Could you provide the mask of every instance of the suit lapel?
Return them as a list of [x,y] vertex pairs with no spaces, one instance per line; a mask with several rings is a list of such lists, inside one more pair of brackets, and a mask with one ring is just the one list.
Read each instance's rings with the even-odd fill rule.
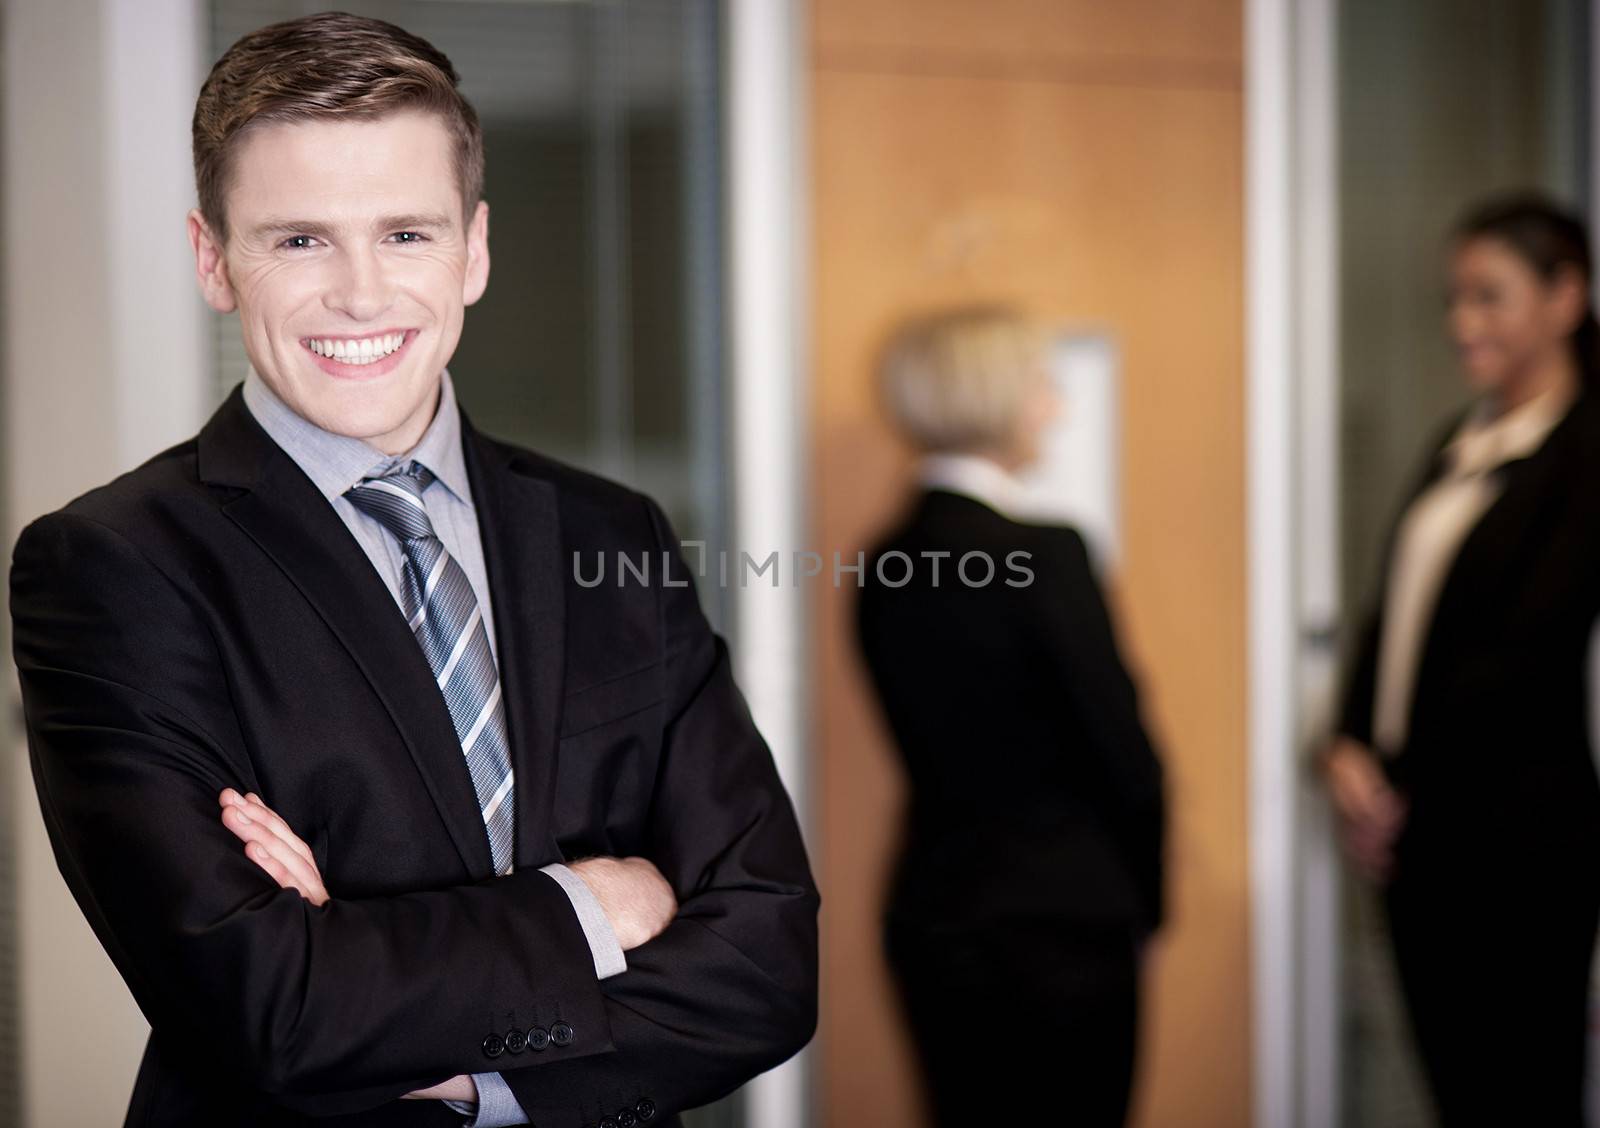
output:
[[[342,520],[300,468],[263,430],[243,403],[240,385],[234,390],[201,432],[198,441],[198,468],[201,479],[211,485],[240,487],[245,491],[222,503],[222,509],[277,565],[313,606],[368,679],[400,733],[471,879],[491,876],[493,866],[478,804],[447,706],[423,654],[386,585]],[[338,702],[306,702],[307,708],[338,708]]]
[[1563,496],[1559,480],[1570,468],[1569,454],[1582,439],[1594,406],[1592,393],[1582,393],[1532,454],[1503,463],[1497,471],[1502,483],[1500,492],[1463,540],[1442,581],[1422,652],[1424,658],[1446,643],[1464,616],[1482,615],[1483,609],[1503,601],[1515,567],[1540,546],[1541,538],[1540,520]]
[[463,451],[480,530],[495,621],[500,675],[515,776],[517,866],[540,864],[562,857],[553,838],[553,808],[557,767],[557,731],[565,665],[565,589],[560,525],[555,487],[514,450],[483,436],[461,411]]

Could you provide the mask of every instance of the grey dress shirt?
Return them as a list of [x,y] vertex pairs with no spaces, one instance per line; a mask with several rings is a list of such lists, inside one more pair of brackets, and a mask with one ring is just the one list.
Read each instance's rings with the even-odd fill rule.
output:
[[[297,463],[344,521],[401,608],[404,554],[397,540],[383,525],[354,506],[343,493],[364,477],[381,474],[412,458],[427,466],[437,478],[422,497],[438,538],[464,570],[480,606],[490,648],[498,663],[498,652],[484,557],[461,444],[460,421],[449,370],[442,370],[437,409],[418,443],[404,454],[390,456],[361,439],[329,432],[301,417],[282,400],[251,367],[247,372],[242,393],[246,406],[272,439]],[[592,951],[597,976],[604,979],[627,968],[622,949],[599,903],[582,879],[561,863],[540,867],[561,885],[571,901]],[[477,1105],[446,1100],[456,1111],[472,1115],[463,1128],[492,1128],[529,1123],[525,1112],[498,1071],[472,1075],[480,1096]]]

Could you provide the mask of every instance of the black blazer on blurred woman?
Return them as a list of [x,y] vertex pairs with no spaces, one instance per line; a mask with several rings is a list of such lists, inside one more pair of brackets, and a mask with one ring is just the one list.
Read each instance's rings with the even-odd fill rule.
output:
[[[1161,763],[1141,722],[1135,688],[1120,656],[1106,607],[1081,536],[1070,527],[1014,521],[974,498],[942,487],[922,490],[903,523],[870,553],[857,608],[860,643],[910,780],[905,843],[889,906],[896,916],[933,923],[1043,917],[1146,933],[1162,921],[1163,788]],[[994,563],[993,579],[979,556],[968,561],[965,584],[956,567],[967,552],[985,552]]]
[[[1501,466],[1502,491],[1465,539],[1444,578],[1418,660],[1405,747],[1379,752],[1389,777],[1410,796],[1411,808],[1398,848],[1401,869],[1465,874],[1468,857],[1481,854],[1525,892],[1547,879],[1565,882],[1550,861],[1600,854],[1600,796],[1591,751],[1585,659],[1600,607],[1600,391],[1585,389],[1536,451]],[[1369,746],[1384,606],[1380,595],[1366,619],[1346,687],[1338,729]],[[1445,430],[1400,512],[1438,477],[1446,442],[1460,424],[1459,417]],[[1381,575],[1388,575],[1394,532]],[[1589,866],[1589,887],[1600,870]]]
[[[1378,749],[1379,762],[1409,802],[1383,894],[1399,978],[1443,1124],[1581,1124],[1591,964],[1600,914],[1600,791],[1590,739],[1588,649],[1600,608],[1600,396],[1591,386],[1530,455],[1501,464],[1499,496],[1470,530],[1445,575],[1421,645],[1403,747]],[[1370,747],[1384,610],[1381,597],[1369,616],[1348,682],[1339,728]],[[1442,441],[1411,497],[1420,494],[1443,470]],[[1387,577],[1396,536],[1392,533],[1382,576]]]

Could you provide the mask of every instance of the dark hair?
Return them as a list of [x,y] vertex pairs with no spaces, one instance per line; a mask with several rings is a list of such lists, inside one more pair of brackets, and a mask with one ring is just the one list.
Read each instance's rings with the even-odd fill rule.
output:
[[474,109],[458,90],[458,76],[447,57],[426,41],[384,21],[338,12],[326,12],[265,26],[238,39],[213,66],[198,96],[192,122],[192,143],[199,208],[212,229],[225,243],[228,231],[224,202],[233,151],[251,127],[265,123],[377,118],[400,110],[419,110],[440,115],[453,140],[453,161],[465,216],[470,217],[482,192],[484,159],[481,125]]
[[1583,220],[1542,193],[1527,191],[1492,198],[1477,205],[1458,221],[1453,232],[1456,241],[1486,237],[1502,241],[1529,264],[1545,282],[1553,281],[1563,269],[1574,269],[1581,275],[1585,292],[1585,314],[1570,338],[1578,368],[1585,383],[1592,388],[1600,386],[1600,325],[1593,308],[1592,292],[1593,266],[1588,233]]

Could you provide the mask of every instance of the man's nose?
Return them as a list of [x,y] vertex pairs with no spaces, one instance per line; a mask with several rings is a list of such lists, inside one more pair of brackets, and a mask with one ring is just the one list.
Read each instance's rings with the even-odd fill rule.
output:
[[392,287],[378,255],[371,249],[354,249],[341,255],[336,277],[332,279],[323,302],[328,308],[344,314],[356,321],[368,321],[377,318],[389,307],[392,299]]

